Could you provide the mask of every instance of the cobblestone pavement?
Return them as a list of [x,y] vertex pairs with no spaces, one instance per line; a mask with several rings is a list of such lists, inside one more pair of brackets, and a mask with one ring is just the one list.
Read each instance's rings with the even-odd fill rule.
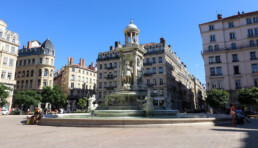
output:
[[0,147],[5,148],[78,148],[144,148],[150,147],[157,148],[202,148],[227,148],[236,147],[258,148],[258,119],[252,119],[252,122],[244,125],[238,125],[237,127],[223,126],[210,126],[206,125],[192,126],[178,126],[167,128],[108,128],[64,127],[39,126],[35,125],[25,125],[24,121],[26,116],[0,116]]

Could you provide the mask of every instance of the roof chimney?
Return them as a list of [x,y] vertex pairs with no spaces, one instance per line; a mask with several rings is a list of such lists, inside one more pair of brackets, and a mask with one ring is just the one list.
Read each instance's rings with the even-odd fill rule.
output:
[[166,44],[166,42],[164,38],[162,36],[160,39],[160,43]]
[[221,20],[222,18],[222,14],[218,14],[217,16],[218,20]]
[[243,10],[242,13],[243,14],[245,14]]
[[27,48],[25,47],[27,46],[23,45],[23,49]]
[[114,50],[114,46],[110,46],[110,51]]
[[169,48],[171,48],[171,45],[168,45]]
[[240,11],[238,11],[238,16],[240,16]]
[[119,41],[115,41],[115,50],[118,46],[119,44]]
[[27,48],[30,49],[31,47],[31,42],[30,40],[27,44]]
[[68,65],[73,65],[74,63],[74,58],[72,57],[68,57]]

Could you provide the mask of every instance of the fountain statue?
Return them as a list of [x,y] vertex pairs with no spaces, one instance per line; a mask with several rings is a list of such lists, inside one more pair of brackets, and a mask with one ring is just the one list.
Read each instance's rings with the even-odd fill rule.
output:
[[145,112],[147,117],[148,116],[152,116],[153,110],[154,112],[153,98],[151,96],[150,89],[148,89],[148,94],[145,98],[146,103],[144,104],[143,105],[143,109]]
[[170,93],[168,97],[169,98],[165,98],[165,103],[164,106],[165,104],[165,109],[168,110],[172,110],[171,96]]
[[95,109],[96,111],[96,109],[98,106],[98,104],[94,104],[94,103],[96,100],[94,93],[88,100],[89,101],[88,106],[88,110],[89,112],[93,112]]

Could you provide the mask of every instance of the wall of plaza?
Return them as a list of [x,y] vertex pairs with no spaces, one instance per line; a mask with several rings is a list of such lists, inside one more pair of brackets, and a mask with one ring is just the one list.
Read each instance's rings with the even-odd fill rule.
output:
[[6,99],[8,102],[8,104],[3,106],[4,107],[8,108],[6,109],[11,109],[12,103],[12,99],[14,87],[16,84],[15,78],[16,62],[18,54],[19,41],[19,37],[18,34],[7,29],[7,25],[4,21],[0,20],[0,74],[1,72],[0,84],[3,84],[11,88],[11,91],[9,91],[9,95]]
[[258,11],[255,12],[243,13],[237,12],[239,14],[224,18],[219,14],[218,19],[210,22],[204,23],[199,25],[202,38],[203,42],[203,50],[202,55],[205,63],[206,85],[207,90],[209,91],[213,88],[224,89],[230,92],[231,96],[231,101],[236,101],[236,92],[242,88],[247,88],[258,87],[258,60],[257,56],[258,52]]

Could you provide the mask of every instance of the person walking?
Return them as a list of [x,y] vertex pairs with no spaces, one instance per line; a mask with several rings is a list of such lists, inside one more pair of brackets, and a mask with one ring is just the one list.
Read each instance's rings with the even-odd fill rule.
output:
[[234,104],[232,103],[230,103],[230,113],[232,117],[232,126],[235,126],[235,113],[236,115]]

